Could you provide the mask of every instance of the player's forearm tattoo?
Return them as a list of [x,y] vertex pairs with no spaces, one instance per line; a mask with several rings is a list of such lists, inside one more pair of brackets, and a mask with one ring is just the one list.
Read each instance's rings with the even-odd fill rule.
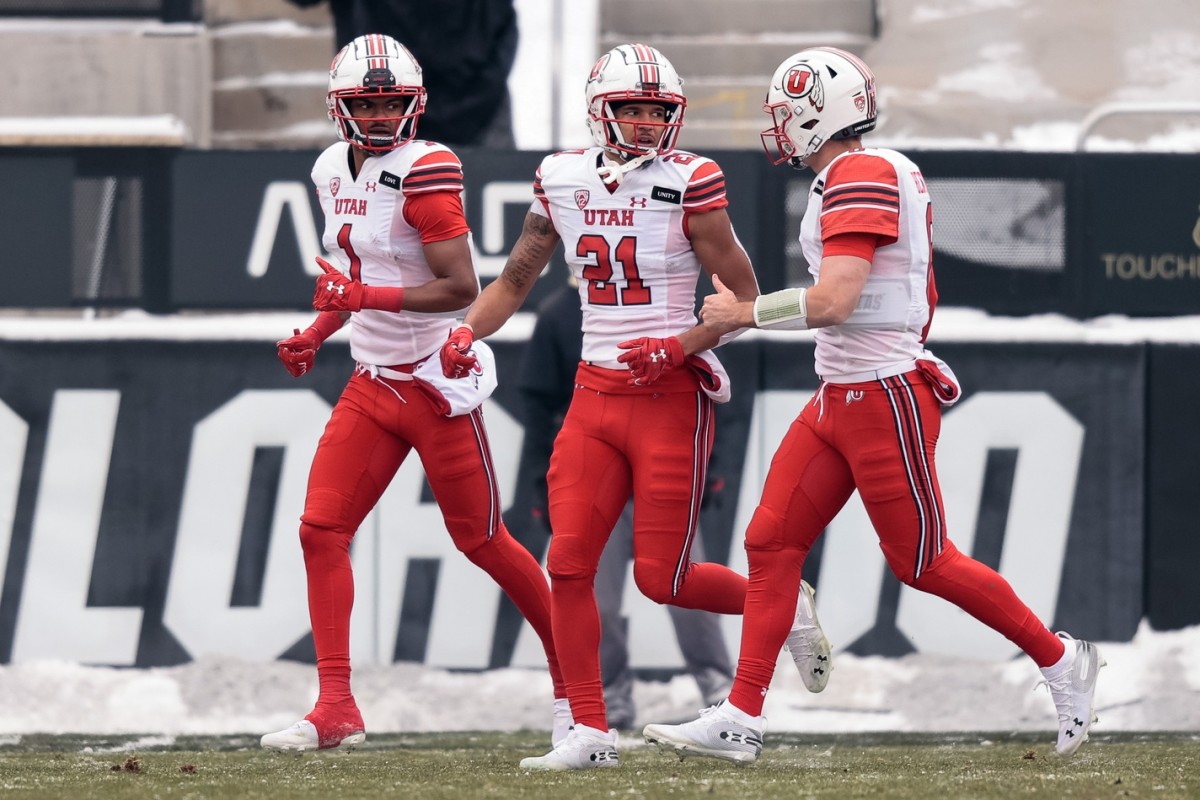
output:
[[539,215],[530,213],[526,216],[522,235],[511,252],[501,277],[515,286],[522,288],[535,279],[545,266],[558,240],[558,235],[550,220]]

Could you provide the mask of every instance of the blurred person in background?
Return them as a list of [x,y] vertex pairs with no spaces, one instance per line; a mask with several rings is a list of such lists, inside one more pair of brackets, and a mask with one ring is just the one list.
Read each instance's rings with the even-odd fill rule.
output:
[[556,699],[554,743],[564,737],[571,721],[552,641],[549,583],[538,561],[511,536],[501,520],[498,487],[480,406],[495,386],[495,365],[486,348],[474,348],[480,363],[468,379],[453,382],[443,377],[437,353],[457,314],[475,298],[479,289],[461,205],[462,171],[458,157],[442,144],[415,138],[426,95],[417,61],[395,38],[376,34],[356,38],[339,53],[332,66],[326,102],[340,140],[319,155],[311,173],[325,217],[323,244],[337,266],[318,258],[324,274],[317,278],[312,306],[321,312],[310,328],[278,343],[278,357],[294,377],[308,373],[323,342],[349,319],[354,370],[321,436],[311,469],[299,533],[308,581],[308,599],[320,689],[314,710],[290,728],[261,737],[266,749],[300,751],[355,745],[365,740],[365,725],[350,688],[350,624],[354,587],[349,549],[355,533],[412,450],[416,450],[455,546],[495,580],[539,634],[548,660]]
[[[522,759],[523,769],[571,770],[619,766],[616,732],[608,729],[598,653],[601,634],[593,580],[602,551],[628,500],[634,498],[634,579],[640,591],[656,603],[740,615],[745,599],[746,579],[724,565],[690,561],[714,433],[714,404],[729,400],[729,377],[711,350],[720,340],[696,322],[694,293],[701,270],[717,276],[741,298],[751,300],[759,293],[752,267],[729,222],[724,175],[713,160],[674,148],[687,106],[679,76],[661,52],[644,44],[622,44],[600,57],[584,86],[594,147],[547,155],[534,177],[534,201],[501,275],[486,287],[440,351],[446,376],[465,377],[477,366],[472,344],[498,330],[521,306],[561,239],[582,306],[583,343],[571,403],[555,441],[547,482],[552,535],[547,560],[551,581],[554,638],[574,722],[569,736],[545,756]],[[796,606],[794,631],[828,656],[828,644],[813,618],[802,618]]]
[[745,533],[749,578],[738,667],[730,698],[683,725],[647,725],[644,738],[679,756],[700,755],[745,763],[758,759],[766,726],[762,711],[780,645],[788,634],[803,565],[814,542],[857,489],[895,577],[908,586],[944,598],[1013,642],[1040,667],[1060,717],[1056,752],[1069,756],[1085,741],[1094,718],[1095,676],[1104,663],[1094,645],[1048,629],[996,571],[958,551],[949,538],[934,460],[943,407],[958,401],[961,390],[951,369],[924,347],[937,300],[932,262],[932,206],[927,186],[917,165],[896,150],[864,147],[861,137],[876,126],[874,75],[856,55],[820,46],[791,55],[775,71],[763,105],[773,122],[761,135],[771,160],[815,172],[799,239],[815,283],[810,289],[792,288],[749,299],[714,282],[717,292],[705,300],[700,316],[711,338],[742,329],[816,329],[815,365],[820,387],[793,423],[773,457],[758,506]]
[[[507,81],[516,57],[519,33],[513,0],[438,0],[434,2],[415,0],[328,0],[334,21],[337,49],[367,33],[383,33],[403,42],[424,70],[424,85],[428,92],[428,102],[421,123],[423,137],[445,144],[505,149],[515,148]],[[289,0],[298,7],[313,7],[326,0]]]
[[[548,536],[548,490],[546,478],[555,437],[561,427],[574,391],[574,378],[580,362],[582,346],[582,314],[576,281],[572,280],[546,297],[538,306],[535,328],[524,350],[518,387],[522,395],[525,431],[519,473],[532,482],[532,521]],[[633,695],[634,673],[630,664],[626,620],[621,611],[629,564],[633,558],[633,507],[627,502],[601,555],[595,578],[596,597],[601,623],[600,657],[603,688],[609,729],[632,729],[636,718],[636,706]],[[687,671],[695,680],[704,703],[711,706],[726,696],[732,682],[733,668],[718,617],[710,612],[670,605],[666,606]],[[715,454],[710,460],[701,511],[719,503],[724,481],[713,469]],[[689,557],[704,562],[703,537],[697,534]]]

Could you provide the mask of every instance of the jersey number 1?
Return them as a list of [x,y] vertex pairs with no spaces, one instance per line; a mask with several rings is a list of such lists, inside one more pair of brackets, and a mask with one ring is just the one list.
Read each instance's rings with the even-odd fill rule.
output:
[[[581,275],[588,285],[588,304],[607,306],[650,304],[652,295],[640,276],[636,258],[636,237],[624,235],[611,250],[607,238],[594,234],[580,236],[575,253],[580,258],[594,257],[594,263],[585,264]],[[620,265],[625,283],[623,289],[613,282],[614,270],[613,261]]]
[[358,281],[362,280],[362,269],[361,260],[355,252],[351,243],[351,235],[352,223],[345,223],[339,230],[337,237],[337,241],[339,246],[346,254],[350,262],[350,270],[349,277],[353,280]]

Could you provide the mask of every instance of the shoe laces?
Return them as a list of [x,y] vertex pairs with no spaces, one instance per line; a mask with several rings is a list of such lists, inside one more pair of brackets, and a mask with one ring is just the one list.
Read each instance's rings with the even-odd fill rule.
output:
[[[816,647],[814,646],[820,635],[820,629],[814,625],[794,624],[786,641],[787,649],[794,655],[812,656],[816,655]],[[795,622],[799,623],[799,615]]]
[[1064,723],[1072,717],[1071,696],[1072,670],[1068,667],[1060,675],[1053,678],[1045,678],[1037,683],[1034,688],[1036,690],[1042,686],[1046,686],[1056,707],[1060,723]]

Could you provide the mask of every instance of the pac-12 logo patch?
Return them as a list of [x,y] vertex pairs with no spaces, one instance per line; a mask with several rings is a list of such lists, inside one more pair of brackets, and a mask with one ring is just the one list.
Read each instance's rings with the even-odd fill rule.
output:
[[331,194],[336,197],[340,189],[341,181],[339,177],[335,177],[330,180],[329,186]]
[[590,199],[590,194],[589,190],[576,190],[574,194],[574,198],[578,208],[583,209],[587,206]]

